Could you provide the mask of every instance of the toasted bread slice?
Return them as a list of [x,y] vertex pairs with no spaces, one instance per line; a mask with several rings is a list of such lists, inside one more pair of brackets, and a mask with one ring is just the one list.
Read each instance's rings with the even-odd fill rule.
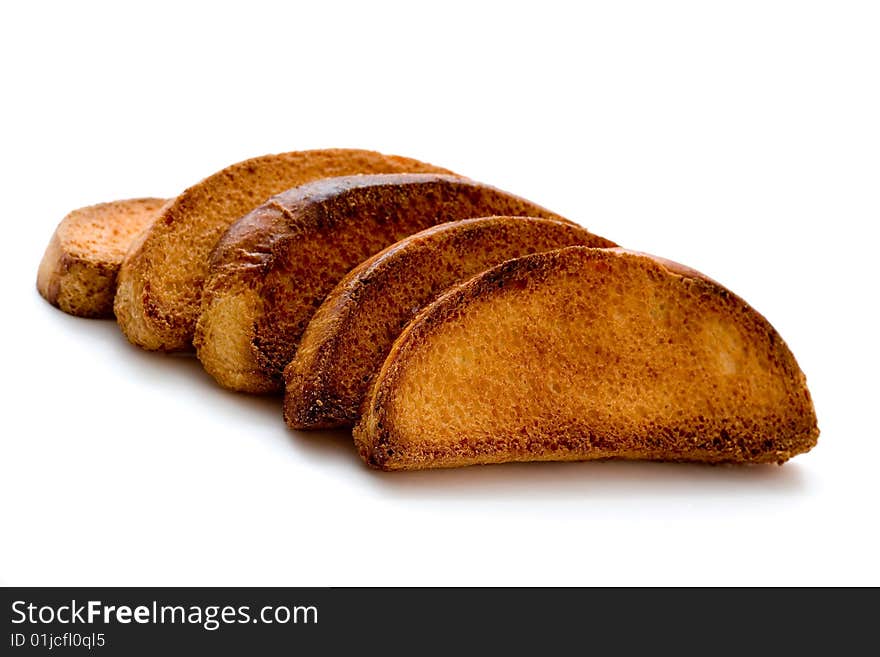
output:
[[39,267],[37,279],[38,292],[50,303],[68,314],[92,318],[112,317],[117,277],[123,259],[134,238],[148,226],[167,200],[156,198],[140,198],[103,203],[74,210],[62,219],[52,236]]
[[359,451],[368,464],[387,470],[416,469],[529,460],[583,460],[607,458],[743,463],[782,462],[815,446],[818,434],[815,414],[804,376],[786,345],[769,323],[739,297],[697,272],[664,260],[630,252],[575,246],[506,262],[449,290],[418,315],[399,337],[375,379],[354,432]]
[[195,340],[198,355],[207,371],[224,387],[249,392],[269,392],[283,389],[283,369],[293,356],[305,327],[327,294],[351,268],[388,245],[429,226],[453,220],[491,215],[526,215],[562,219],[548,210],[498,189],[456,176],[429,174],[408,174],[341,177],[314,182],[277,196],[233,225],[219,243],[212,257],[210,276],[206,285]]
[[449,286],[512,258],[573,245],[612,247],[617,245],[573,224],[547,219],[524,217],[490,217],[464,220],[438,225],[403,239],[363,262],[346,275],[327,297],[306,328],[294,358],[285,370],[284,418],[292,428],[303,429],[350,426],[359,418],[359,410],[372,375],[379,370],[395,339],[418,311]]
[[441,168],[411,159],[361,150],[333,149],[284,153],[259,157],[235,164],[205,179],[186,190],[162,212],[160,217],[133,247],[127,256],[120,272],[115,311],[120,327],[132,343],[151,350],[177,351],[190,349],[210,252],[231,223],[279,192],[319,178],[364,173],[447,172]]

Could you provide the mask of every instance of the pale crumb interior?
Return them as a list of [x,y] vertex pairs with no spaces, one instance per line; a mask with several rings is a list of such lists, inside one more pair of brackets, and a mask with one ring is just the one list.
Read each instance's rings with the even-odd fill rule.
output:
[[661,436],[672,427],[687,427],[689,436],[717,435],[720,425],[729,436],[751,435],[757,425],[769,436],[791,434],[791,420],[803,405],[803,381],[799,373],[789,372],[765,325],[735,299],[708,293],[705,285],[636,265],[625,259],[589,262],[587,275],[558,271],[539,285],[532,283],[472,304],[460,316],[439,326],[425,344],[413,350],[389,409],[389,424],[395,426],[395,440],[420,444],[423,450],[466,439],[474,442],[510,437],[525,440],[570,435],[614,437]]
[[59,238],[66,252],[74,257],[94,261],[119,264],[136,236],[148,226],[166,201],[162,199],[136,199],[104,203],[75,211],[68,216],[59,230]]

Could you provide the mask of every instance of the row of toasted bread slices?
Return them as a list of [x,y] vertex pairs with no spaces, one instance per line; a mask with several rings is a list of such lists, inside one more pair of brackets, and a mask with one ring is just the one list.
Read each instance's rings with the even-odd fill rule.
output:
[[324,150],[267,156],[239,163],[210,176],[171,201],[140,199],[83,208],[64,218],[53,236],[37,274],[40,293],[64,311],[85,316],[115,315],[128,340],[147,349],[171,351],[194,347],[206,369],[224,387],[253,393],[285,389],[284,418],[294,428],[353,426],[359,450],[368,463],[391,470],[519,460],[559,460],[615,457],[718,462],[781,462],[814,446],[819,431],[804,377],[788,349],[767,321],[736,296],[699,273],[656,258],[630,252],[527,200],[415,160],[357,150]]

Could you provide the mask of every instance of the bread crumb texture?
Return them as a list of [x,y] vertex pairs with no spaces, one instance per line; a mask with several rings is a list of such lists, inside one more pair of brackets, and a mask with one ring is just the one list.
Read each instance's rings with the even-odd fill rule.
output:
[[363,262],[346,275],[329,295],[308,324],[294,358],[285,370],[284,420],[293,428],[305,429],[352,425],[356,420],[371,377],[381,366],[396,337],[421,309],[447,287],[512,258],[576,244],[597,247],[612,247],[614,243],[573,224],[554,220],[525,217],[485,217],[451,222],[432,227],[403,239]]
[[167,200],[156,198],[140,198],[103,203],[74,210],[60,222],[48,245],[38,270],[37,287],[40,294],[50,303],[66,313],[83,317],[100,318],[113,317],[113,303],[119,269],[126,253],[136,236],[149,226]]
[[506,262],[448,291],[421,312],[396,340],[370,390],[354,438],[366,462],[382,469],[416,469],[514,461],[618,458],[721,463],[780,463],[815,446],[819,431],[805,378],[783,340],[763,317],[730,291],[693,271],[640,254],[575,246]]

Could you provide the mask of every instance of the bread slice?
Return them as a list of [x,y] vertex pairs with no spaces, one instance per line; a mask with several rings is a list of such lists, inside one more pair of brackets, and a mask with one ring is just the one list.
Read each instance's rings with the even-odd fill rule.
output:
[[50,303],[68,314],[92,318],[112,317],[117,276],[125,254],[135,237],[149,225],[166,200],[155,198],[140,198],[103,203],[74,210],[62,219],[51,238],[39,267],[37,279],[38,292]]
[[446,292],[419,314],[398,338],[373,383],[354,435],[361,455],[370,465],[387,470],[434,468],[514,461],[618,458],[721,463],[780,463],[815,446],[818,434],[815,414],[804,376],[783,340],[763,317],[723,286],[681,265],[631,252],[575,246],[506,262]]
[[458,219],[491,215],[531,215],[561,219],[546,209],[495,188],[456,176],[431,174],[408,174],[343,177],[318,181],[278,195],[231,227],[213,254],[195,339],[198,356],[209,373],[223,386],[240,391],[267,392],[283,389],[283,370],[296,352],[299,339],[317,308],[340,279],[356,265],[388,245],[429,226]]
[[362,173],[447,172],[441,168],[411,159],[361,150],[333,149],[284,153],[259,157],[235,164],[205,179],[186,190],[162,212],[160,217],[133,247],[122,266],[115,303],[115,311],[120,327],[132,343],[151,350],[177,351],[190,349],[210,252],[231,223],[279,192],[319,178]]
[[547,219],[523,217],[490,217],[463,220],[438,225],[403,239],[363,262],[346,275],[326,298],[305,330],[295,356],[285,370],[284,418],[292,428],[305,429],[350,426],[358,419],[360,406],[372,375],[379,370],[395,339],[416,313],[447,287],[512,258],[571,245],[613,247],[614,243],[573,224]]

